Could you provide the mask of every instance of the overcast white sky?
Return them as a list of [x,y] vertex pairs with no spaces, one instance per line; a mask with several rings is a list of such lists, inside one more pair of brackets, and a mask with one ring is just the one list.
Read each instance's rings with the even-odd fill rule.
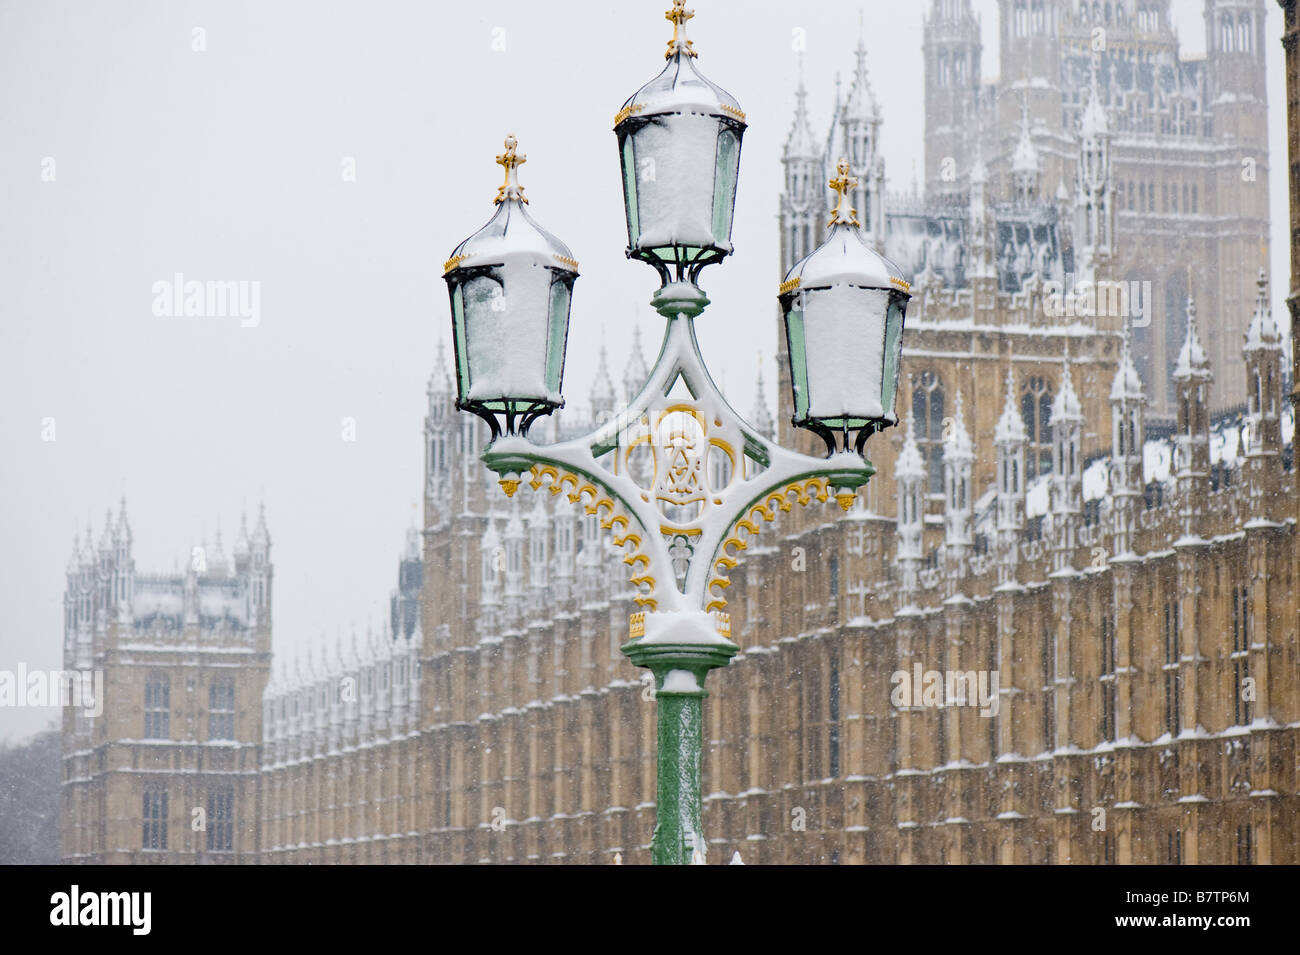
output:
[[[384,617],[405,529],[420,495],[423,393],[438,341],[449,339],[442,263],[454,245],[489,218],[500,170],[492,160],[511,131],[529,160],[521,172],[535,217],[571,247],[583,266],[574,301],[565,392],[571,404],[585,404],[602,335],[619,379],[633,328],[640,324],[648,353],[660,335],[647,301],[656,283],[651,269],[628,260],[612,119],[625,98],[663,67],[668,0],[454,3],[390,2],[11,2],[0,4],[0,308],[0,502],[0,669],[60,667],[61,599],[73,535],[91,517],[97,539],[108,507],[126,493],[138,571],[171,571],[220,522],[228,554],[243,509],[265,500],[273,543],[275,648],[279,653]],[[836,71],[848,76],[862,7],[871,74],[885,117],[883,138],[891,189],[908,188],[922,164],[921,17],[928,3],[697,0],[690,27],[704,73],[737,96],[748,115],[731,260],[703,275],[714,305],[700,321],[702,347],[736,407],[749,411],[759,351],[773,408],[780,148],[790,127],[797,71],[791,30],[807,31],[806,72],[815,127],[828,121]],[[166,319],[152,314],[152,284],[180,272],[188,278],[261,282],[261,324],[243,328],[237,319]],[[1286,195],[1279,9],[1268,8],[1275,276],[1285,276]],[[51,720],[52,711],[0,708],[0,739],[26,736]],[[1200,1],[1174,2],[1188,53],[1203,51]],[[996,74],[995,5],[982,1],[986,74]],[[343,417],[356,418],[356,442],[341,440]],[[55,418],[56,441],[42,441],[44,418]],[[41,181],[45,157],[54,159],[55,182]],[[193,51],[194,28],[205,30],[206,52]],[[343,182],[342,163],[355,160],[356,182]]]

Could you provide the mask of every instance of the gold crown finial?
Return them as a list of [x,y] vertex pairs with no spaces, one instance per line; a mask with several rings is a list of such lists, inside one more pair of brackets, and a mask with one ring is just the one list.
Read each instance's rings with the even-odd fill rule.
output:
[[516,199],[526,204],[528,200],[523,194],[523,188],[518,181],[517,169],[526,162],[526,156],[517,152],[517,140],[513,134],[509,134],[504,141],[505,152],[496,157],[496,162],[505,169],[505,180],[494,200],[494,204],[499,204],[507,199]]
[[669,59],[680,50],[692,57],[698,56],[693,48],[693,43],[687,38],[685,25],[688,20],[694,17],[694,11],[686,8],[684,0],[673,0],[673,8],[665,14],[666,19],[672,22],[674,26],[673,38],[669,42],[665,58]]
[[848,205],[849,194],[859,183],[858,179],[850,175],[850,167],[847,159],[841,158],[837,164],[837,177],[829,180],[829,187],[837,193],[837,202],[827,225],[843,224],[855,226],[861,226],[856,216],[856,210]]

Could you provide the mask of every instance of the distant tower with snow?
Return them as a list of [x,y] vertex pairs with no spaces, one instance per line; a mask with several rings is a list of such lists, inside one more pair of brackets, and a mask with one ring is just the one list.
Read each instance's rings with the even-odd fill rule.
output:
[[901,594],[899,602],[901,606],[908,607],[918,588],[918,574],[923,556],[922,542],[925,507],[924,498],[926,483],[926,470],[915,438],[915,426],[912,416],[908,415],[904,442],[895,465],[895,475],[897,492],[896,531],[896,561],[899,569]]
[[945,434],[943,444],[943,461],[945,490],[944,529],[944,549],[947,579],[951,582],[966,575],[973,542],[972,533],[973,502],[972,469],[974,458],[974,447],[965,423],[962,394],[959,389],[956,398],[954,416],[950,422],[945,422]]
[[1112,512],[1113,555],[1130,554],[1135,543],[1136,523],[1144,487],[1144,418],[1145,398],[1142,384],[1133,361],[1128,331],[1126,325],[1122,342],[1119,366],[1113,379],[1110,394],[1111,416],[1111,441],[1110,488]]
[[1084,420],[1082,407],[1074,389],[1068,348],[1062,366],[1060,387],[1052,405],[1051,421],[1054,466],[1051,481],[1051,504],[1053,528],[1053,570],[1063,570],[1070,566],[1070,558],[1078,544],[1078,528],[1082,503],[1082,436]]
[[1003,409],[994,431],[997,460],[997,525],[999,584],[1006,584],[1014,580],[1015,567],[1018,562],[1017,542],[1025,521],[1025,428],[1023,419],[1017,405],[1013,373],[1008,369]]
[[1174,441],[1174,469],[1184,537],[1195,536],[1196,519],[1203,510],[1210,462],[1209,445],[1209,394],[1212,377],[1209,363],[1198,334],[1195,301],[1189,294],[1185,337],[1173,375],[1177,412]]

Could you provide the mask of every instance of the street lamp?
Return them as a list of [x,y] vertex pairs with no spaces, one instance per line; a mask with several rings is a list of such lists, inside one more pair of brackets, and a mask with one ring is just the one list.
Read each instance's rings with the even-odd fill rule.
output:
[[677,280],[694,282],[703,266],[717,262],[733,251],[730,241],[745,115],[733,97],[704,77],[695,66],[696,53],[686,35],[685,23],[695,15],[677,0],[666,15],[675,27],[665,55],[668,61],[663,71],[629,98],[616,115],[615,128],[621,160],[630,256],[647,262],[658,270],[665,286],[670,282],[670,268]]
[[524,482],[580,505],[610,532],[636,590],[624,655],[655,675],[658,725],[657,819],[651,850],[656,865],[702,861],[708,848],[701,829],[702,702],[707,671],[726,665],[740,648],[731,640],[725,593],[739,554],[777,512],[834,497],[845,511],[875,471],[861,453],[869,435],[892,424],[908,287],[895,267],[868,247],[846,198],[854,184],[843,161],[830,185],[839,195],[827,242],[794,267],[779,290],[790,354],[797,424],[827,439],[827,457],[803,455],[770,442],[730,408],[704,366],[693,323],[709,302],[696,283],[701,269],[729,254],[743,115],[734,99],[699,74],[684,25],[694,14],[674,0],[668,68],[629,100],[614,122],[622,158],[630,256],[653,265],[663,282],[651,302],[666,321],[664,345],[649,378],[621,413],[583,436],[543,447],[527,438],[527,424],[563,405],[560,389],[571,290],[577,266],[567,248],[525,214],[513,137],[500,161],[507,175],[492,222],[458,247],[446,265],[457,360],[458,406],[486,418],[494,438],[481,457],[509,496]]
[[897,267],[867,245],[854,210],[846,205],[858,181],[849,175],[849,163],[841,158],[830,186],[839,194],[826,242],[793,266],[779,290],[791,368],[795,411],[793,423],[821,435],[833,454],[838,448],[847,451],[851,439],[858,454],[871,434],[898,423],[894,408],[898,381],[903,323],[910,288]]
[[517,140],[511,135],[505,141],[505,152],[496,159],[505,171],[505,181],[494,200],[498,210],[484,227],[457,246],[443,268],[451,302],[458,397],[456,407],[477,414],[489,424],[493,436],[524,434],[536,418],[563,406],[561,387],[572,291],[579,267],[567,246],[537,224],[528,213],[517,169],[527,158],[517,153]]

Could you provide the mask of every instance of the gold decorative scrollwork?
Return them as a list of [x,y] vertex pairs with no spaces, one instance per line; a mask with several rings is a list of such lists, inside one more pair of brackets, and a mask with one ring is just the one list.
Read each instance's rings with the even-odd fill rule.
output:
[[748,547],[749,541],[757,536],[761,527],[757,520],[769,523],[775,520],[776,509],[788,513],[795,502],[804,507],[814,500],[824,503],[831,498],[831,490],[825,478],[815,477],[802,481],[797,481],[771,492],[750,507],[747,513],[736,521],[732,534],[721,543],[705,592],[713,599],[705,606],[706,611],[724,611],[728,603],[721,592],[730,585],[729,571],[738,564],[737,554]]
[[653,611],[658,607],[654,594],[657,580],[648,573],[650,558],[643,550],[643,541],[640,535],[631,531],[631,523],[616,501],[583,477],[570,472],[562,472],[552,465],[532,465],[529,486],[534,490],[546,489],[554,496],[566,491],[568,500],[582,506],[586,514],[596,516],[601,528],[612,531],[612,542],[624,551],[623,562],[631,568],[630,582],[638,589],[634,602]]

